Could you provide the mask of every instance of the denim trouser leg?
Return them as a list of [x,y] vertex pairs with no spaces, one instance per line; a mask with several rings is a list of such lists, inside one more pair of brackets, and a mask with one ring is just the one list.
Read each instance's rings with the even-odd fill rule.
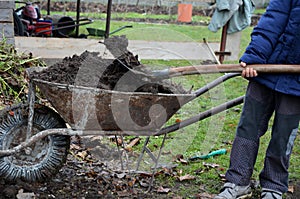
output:
[[290,96],[278,93],[254,82],[250,82],[246,94],[243,110],[239,124],[237,128],[236,136],[233,144],[231,153],[230,166],[226,174],[226,179],[229,181],[239,185],[249,185],[258,151],[260,136],[264,135],[268,128],[268,123],[271,116],[275,111],[275,117],[272,132],[272,138],[266,155],[265,166],[260,176],[262,185],[263,187],[285,192],[287,188],[287,179],[288,173],[287,171],[290,154],[297,131],[299,123],[300,111],[299,97]]
[[260,182],[262,187],[279,191],[283,193],[288,190],[288,170],[290,157],[293,147],[295,139],[297,135],[298,131],[300,116],[300,99],[292,96],[285,96],[277,96],[277,99],[280,100],[280,104],[276,107],[274,120],[272,130],[272,136],[267,150],[263,169],[260,175]]
[[260,136],[266,132],[268,128],[268,122],[273,113],[274,107],[274,103],[271,102],[268,92],[264,92],[265,88],[254,82],[250,82],[248,86],[245,98],[243,109],[239,123],[236,132],[236,136],[232,148],[230,159],[230,166],[226,174],[226,179],[229,181],[239,185],[247,185],[250,183],[250,179],[252,175],[255,162],[258,151],[259,145],[259,140]]

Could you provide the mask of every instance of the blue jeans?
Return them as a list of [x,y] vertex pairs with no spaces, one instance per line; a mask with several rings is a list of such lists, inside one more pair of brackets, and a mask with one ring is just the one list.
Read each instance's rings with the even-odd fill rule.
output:
[[242,114],[237,128],[236,135],[232,148],[230,159],[230,166],[226,174],[226,178],[228,181],[238,185],[249,185],[257,155],[259,146],[260,137],[264,135],[268,129],[268,124],[271,117],[274,113],[274,121],[272,127],[271,139],[269,143],[265,158],[263,169],[260,174],[260,183],[262,187],[278,191],[285,193],[288,189],[288,170],[290,157],[296,136],[298,131],[300,116],[300,97],[283,94],[275,91],[255,82],[249,82],[245,98]]

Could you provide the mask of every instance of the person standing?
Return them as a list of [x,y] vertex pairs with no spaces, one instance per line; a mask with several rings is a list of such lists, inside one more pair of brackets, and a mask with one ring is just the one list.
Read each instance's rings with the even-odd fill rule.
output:
[[261,199],[281,199],[283,194],[288,191],[288,175],[289,161],[296,136],[298,132],[300,116],[300,75],[296,74],[258,74],[257,71],[251,68],[251,64],[300,64],[300,0],[270,0],[268,7],[251,34],[251,40],[240,60],[240,64],[244,69],[241,75],[249,80],[244,102],[243,109],[236,131],[236,135],[233,143],[230,158],[230,165],[225,175],[226,181],[222,189],[215,199],[228,199],[247,198],[251,197],[250,179],[252,175],[258,152],[260,137],[266,133],[270,119],[274,115],[272,127],[271,138],[265,156],[264,165],[259,177],[261,189]]

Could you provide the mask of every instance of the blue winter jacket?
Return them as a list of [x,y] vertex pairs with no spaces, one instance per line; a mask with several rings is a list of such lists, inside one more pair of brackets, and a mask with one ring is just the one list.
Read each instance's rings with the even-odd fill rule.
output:
[[[271,0],[264,15],[260,19],[258,24],[254,29],[251,35],[251,41],[240,60],[248,64],[268,64],[300,64],[300,0]],[[296,74],[258,74],[258,76],[253,78],[253,80],[279,92],[292,95],[300,96],[300,75]]]

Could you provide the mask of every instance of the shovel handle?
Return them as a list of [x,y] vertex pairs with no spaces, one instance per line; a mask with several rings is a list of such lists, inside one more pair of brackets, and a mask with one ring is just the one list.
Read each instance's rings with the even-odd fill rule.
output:
[[[183,76],[186,75],[200,74],[221,73],[241,73],[244,68],[242,67],[238,64],[215,64],[211,65],[206,65],[188,66],[182,67],[170,68],[163,72],[166,76],[166,72],[167,72],[169,77]],[[271,64],[249,64],[248,67],[250,67],[254,69],[259,73],[296,73],[300,74],[300,65],[293,65]],[[155,74],[159,75],[159,72]]]

